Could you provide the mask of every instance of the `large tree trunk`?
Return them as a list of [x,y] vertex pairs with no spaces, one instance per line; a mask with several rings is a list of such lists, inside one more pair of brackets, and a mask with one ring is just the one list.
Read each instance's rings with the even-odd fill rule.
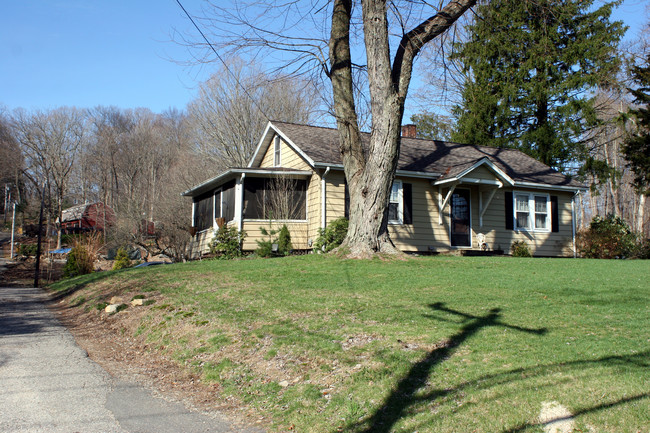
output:
[[415,56],[425,44],[447,30],[477,0],[453,0],[435,15],[429,18],[403,36],[391,66],[388,25],[386,0],[362,0],[362,12],[371,105],[372,123],[370,141],[365,149],[362,145],[353,95],[352,62],[349,39],[353,0],[335,0],[334,4],[329,51],[331,69],[329,73],[333,88],[334,108],[339,133],[340,147],[350,198],[350,217],[348,234],[340,249],[349,249],[349,256],[359,258],[369,257],[377,253],[399,254],[388,234],[388,208],[389,196],[399,157],[401,123]]

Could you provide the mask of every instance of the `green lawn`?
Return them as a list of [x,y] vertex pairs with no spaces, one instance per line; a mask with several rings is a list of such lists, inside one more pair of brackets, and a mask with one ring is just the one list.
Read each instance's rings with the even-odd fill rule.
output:
[[542,432],[538,419],[543,403],[556,401],[574,413],[577,432],[649,432],[650,417],[650,262],[496,257],[429,257],[398,261],[345,261],[332,257],[311,255],[278,259],[198,262],[90,275],[56,284],[54,290],[71,290],[70,301],[89,311],[115,293],[142,294],[157,301],[146,307],[138,328],[127,331],[174,357],[180,364],[200,372],[205,380],[217,382],[223,392],[273,419],[273,428],[283,432],[292,426],[299,432]]

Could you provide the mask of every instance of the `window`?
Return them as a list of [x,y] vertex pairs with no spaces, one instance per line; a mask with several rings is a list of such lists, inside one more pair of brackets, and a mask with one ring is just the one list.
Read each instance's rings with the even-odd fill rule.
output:
[[277,134],[274,138],[274,166],[278,168],[281,164],[281,143],[280,138]]
[[535,196],[535,229],[544,230],[548,230],[548,197],[544,196]]
[[389,208],[388,219],[389,223],[394,224],[403,224],[403,206],[402,181],[393,181],[389,202]]
[[549,196],[547,195],[520,193],[514,194],[515,229],[526,230],[549,231]]

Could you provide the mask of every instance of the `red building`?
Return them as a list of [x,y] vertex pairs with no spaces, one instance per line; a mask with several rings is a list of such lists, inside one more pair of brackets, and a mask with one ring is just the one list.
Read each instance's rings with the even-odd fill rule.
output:
[[61,228],[64,233],[77,233],[85,231],[98,230],[103,231],[106,226],[112,226],[115,222],[115,212],[109,207],[100,202],[96,203],[79,205],[63,210],[61,221]]

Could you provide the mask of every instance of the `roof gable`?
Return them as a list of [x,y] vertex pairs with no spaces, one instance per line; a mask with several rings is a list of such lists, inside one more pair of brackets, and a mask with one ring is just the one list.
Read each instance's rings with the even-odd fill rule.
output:
[[276,134],[279,135],[288,146],[301,157],[314,169],[314,160],[309,156],[298,146],[280,129],[273,124],[278,122],[269,121],[251,159],[248,164],[248,167],[260,167],[262,163],[263,159],[272,143]]

